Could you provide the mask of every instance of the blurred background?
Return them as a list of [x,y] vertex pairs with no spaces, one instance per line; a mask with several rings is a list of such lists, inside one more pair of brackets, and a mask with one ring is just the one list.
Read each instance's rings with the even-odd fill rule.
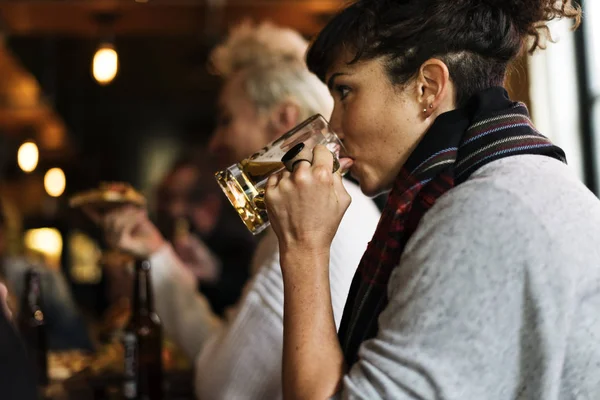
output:
[[214,128],[215,100],[219,87],[219,80],[207,72],[206,64],[208,52],[231,25],[244,19],[257,21],[268,20],[297,29],[308,37],[317,32],[330,15],[340,7],[340,1],[162,0],[0,0],[0,195],[7,219],[6,245],[8,254],[26,254],[62,271],[70,282],[78,302],[101,313],[106,307],[103,272],[97,262],[103,244],[101,236],[86,219],[68,207],[68,198],[79,191],[95,187],[102,181],[127,181],[154,202],[155,189],[175,160],[191,149],[202,149]]
[[[0,4],[0,195],[7,219],[6,250],[8,254],[24,254],[64,273],[79,305],[101,314],[108,304],[103,286],[105,279],[97,258],[103,249],[102,238],[89,221],[68,208],[68,198],[74,193],[97,186],[102,181],[127,181],[154,202],[155,189],[175,160],[190,149],[202,151],[214,126],[215,102],[220,82],[206,71],[207,53],[231,26],[245,18],[257,21],[267,20],[296,29],[308,38],[312,37],[343,4],[342,0],[2,0]],[[581,1],[585,14],[582,28],[574,33],[561,21],[550,26],[556,43],[548,45],[548,50],[519,60],[513,67],[507,85],[513,97],[528,104],[538,128],[566,151],[571,168],[595,194],[600,192],[600,1]]]

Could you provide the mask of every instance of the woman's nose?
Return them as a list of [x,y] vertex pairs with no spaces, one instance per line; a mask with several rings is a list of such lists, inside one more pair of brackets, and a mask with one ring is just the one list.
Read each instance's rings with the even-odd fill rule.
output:
[[341,114],[337,109],[337,107],[335,107],[331,115],[329,123],[330,124],[330,128],[335,132],[338,137],[342,138],[343,134],[341,123]]

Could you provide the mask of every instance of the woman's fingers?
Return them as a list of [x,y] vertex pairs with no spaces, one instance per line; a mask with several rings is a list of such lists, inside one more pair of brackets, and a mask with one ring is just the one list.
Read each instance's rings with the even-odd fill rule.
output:
[[326,146],[322,145],[317,145],[313,150],[313,154],[312,169],[317,170],[322,168],[331,173],[333,168],[334,160],[334,156],[331,152]]

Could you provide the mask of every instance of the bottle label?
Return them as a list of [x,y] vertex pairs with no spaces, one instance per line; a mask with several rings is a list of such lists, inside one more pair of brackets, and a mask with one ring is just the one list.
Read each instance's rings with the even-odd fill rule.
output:
[[123,391],[125,399],[135,399],[137,396],[137,378],[136,374],[137,362],[137,339],[135,334],[131,332],[126,332],[123,339],[124,345],[124,384]]

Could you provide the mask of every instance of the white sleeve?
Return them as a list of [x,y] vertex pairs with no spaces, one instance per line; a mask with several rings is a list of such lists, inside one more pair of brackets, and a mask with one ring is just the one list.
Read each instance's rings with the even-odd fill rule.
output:
[[207,341],[196,361],[196,398],[209,399],[235,399],[239,398],[252,399],[272,398],[281,391],[281,360],[282,348],[283,286],[280,268],[277,239],[272,232],[268,232],[266,237],[260,242],[255,259],[257,266],[257,275],[247,284],[238,306],[227,315],[227,323]]
[[182,264],[170,246],[165,246],[151,257],[153,286],[155,294],[155,306],[167,335],[175,341],[196,364],[196,378],[195,382],[197,397],[203,399],[246,398],[253,399],[270,398],[281,391],[282,318],[283,310],[283,288],[276,235],[269,232],[259,245],[255,259],[257,274],[246,286],[241,300],[227,312],[227,321],[220,320],[213,314],[207,301],[197,290],[195,278]]
[[166,245],[150,257],[152,268],[152,283],[155,301],[155,308],[161,320],[164,329],[169,337],[183,350],[190,360],[194,360],[197,356],[208,337],[218,329],[222,322],[212,311],[207,299],[197,291],[196,279],[190,271],[186,269],[173,250],[170,245]]

